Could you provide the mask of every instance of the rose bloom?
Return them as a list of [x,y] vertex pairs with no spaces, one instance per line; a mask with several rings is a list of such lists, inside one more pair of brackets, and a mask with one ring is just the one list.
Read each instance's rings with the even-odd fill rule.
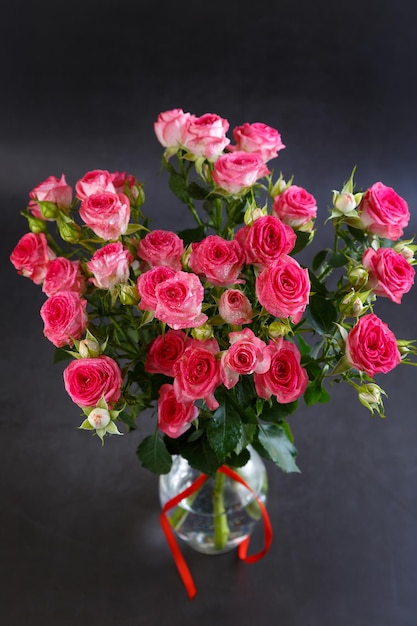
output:
[[301,357],[298,349],[295,344],[285,340],[280,337],[276,342],[272,342],[267,346],[266,351],[270,358],[270,369],[265,373],[254,373],[255,390],[260,398],[268,399],[274,394],[279,403],[284,404],[292,402],[298,399],[306,390],[308,383],[308,376],[306,371],[300,364]]
[[79,210],[80,216],[89,228],[99,237],[105,240],[115,240],[125,233],[127,229],[130,217],[130,206],[129,199],[123,194],[117,194],[109,192],[104,192],[91,195],[82,202]]
[[181,238],[175,233],[171,231],[161,230],[155,230],[150,232],[140,241],[137,252],[138,256],[147,263],[150,268],[156,266],[167,266],[177,271],[182,270],[181,257],[184,251],[184,244]]
[[266,344],[260,339],[256,337],[250,329],[243,330],[229,333],[229,339],[231,344],[230,348],[222,353],[220,371],[220,376],[223,383],[228,390],[237,384],[240,375],[251,374],[255,372],[260,373],[264,373],[270,368],[270,358],[269,354],[266,350]]
[[162,335],[158,335],[149,345],[145,363],[145,371],[149,373],[163,374],[170,377],[174,376],[173,370],[175,362],[181,357],[187,347],[192,343],[192,339],[180,330],[174,330],[170,329]]
[[221,294],[218,304],[219,313],[225,322],[234,325],[248,324],[251,323],[252,317],[252,306],[247,296],[237,289],[227,289]]
[[274,214],[283,222],[293,228],[297,229],[307,224],[316,218],[317,212],[317,204],[315,198],[311,194],[301,187],[292,185],[285,189],[282,193],[275,197],[272,209]]
[[373,290],[376,295],[386,297],[396,303],[401,303],[402,296],[410,290],[414,282],[415,270],[406,259],[402,255],[391,248],[380,248],[376,250],[369,248],[365,252],[362,259],[363,265],[368,272],[368,280],[367,287]]
[[199,279],[195,274],[179,271],[172,278],[168,278],[164,281],[159,283],[155,288],[155,295],[157,303],[155,310],[155,317],[175,330],[186,328],[190,328],[197,327],[205,323],[208,319],[207,315],[201,313],[201,309],[204,296],[204,289]]
[[371,377],[379,373],[386,373],[395,368],[401,362],[401,356],[397,346],[396,338],[394,334],[383,321],[374,314],[367,314],[360,318],[357,323],[351,330],[348,335],[346,342],[346,357],[350,365],[360,371],[364,372]]
[[140,310],[155,310],[157,304],[157,300],[155,294],[155,290],[158,284],[174,276],[176,272],[171,268],[163,266],[157,266],[140,275],[137,280],[137,290],[141,298],[139,305]]
[[93,407],[97,405],[102,398],[110,405],[115,404],[120,397],[121,393],[122,378],[120,369],[117,363],[111,358],[105,355],[103,355],[93,358],[87,358],[77,359],[71,362],[63,372],[65,388],[73,402],[83,407]]
[[275,261],[283,254],[288,254],[294,247],[296,240],[296,236],[292,228],[281,222],[277,217],[268,215],[257,218],[252,224],[242,227],[235,235],[235,239],[239,241],[246,255],[246,264],[252,263],[259,267],[263,268],[268,266]]
[[192,248],[189,260],[189,264],[193,272],[197,274],[204,274],[207,280],[212,284],[218,286],[228,286],[232,284],[242,282],[238,277],[242,269],[244,263],[245,257],[243,250],[240,244],[237,240],[227,240],[217,235],[210,235],[200,242],[192,244]]
[[51,260],[55,258],[55,254],[48,246],[46,236],[42,233],[27,233],[20,239],[12,252],[10,256],[10,260],[20,275],[30,278],[36,284],[40,285],[44,280],[48,266]]
[[66,345],[72,346],[74,339],[79,339],[86,329],[88,318],[86,311],[87,300],[80,298],[78,294],[72,291],[62,291],[52,296],[45,301],[41,308],[40,313],[44,323],[44,335],[57,347],[62,347]]
[[184,113],[182,109],[174,109],[163,112],[159,114],[157,120],[154,124],[154,131],[158,140],[164,148],[178,148],[182,145],[186,127],[192,118],[193,120],[195,116],[191,116],[190,113]]
[[183,434],[190,426],[192,421],[198,418],[199,410],[192,401],[179,401],[176,396],[173,385],[165,384],[159,388],[158,413],[158,427],[161,432],[172,438],[176,438]]
[[408,224],[410,217],[407,202],[401,197],[391,188],[386,186],[381,182],[377,182],[366,191],[359,206],[359,216],[367,231],[373,234],[395,241],[403,235],[403,230]]
[[295,259],[286,255],[282,255],[277,261],[268,267],[259,274],[256,280],[256,291],[258,299],[261,305],[272,315],[279,318],[286,318],[291,317],[294,324],[299,322],[309,301],[310,285],[308,270],[302,268]]
[[191,117],[184,129],[184,135],[182,139],[183,147],[196,156],[202,156],[210,160],[216,159],[230,142],[226,135],[229,125],[228,121],[215,114],[206,113],[200,117]]
[[64,174],[62,174],[60,179],[53,176],[49,177],[34,188],[29,195],[31,199],[28,207],[33,215],[41,219],[44,219],[37,202],[49,202],[57,205],[59,209],[67,210],[71,206],[72,200],[72,189],[66,182]]
[[213,352],[213,345],[205,346],[205,342],[197,342],[186,348],[183,354],[176,362],[174,366],[174,387],[177,398],[181,402],[201,399],[205,401],[209,410],[214,410],[218,408],[219,404],[215,398],[214,391],[220,383],[220,362]]
[[118,242],[108,244],[96,251],[87,265],[88,270],[94,275],[90,280],[95,286],[101,289],[110,289],[117,284],[121,284],[126,283],[129,277],[130,264],[133,258],[127,249],[123,247],[122,243]]
[[86,278],[82,270],[80,261],[72,261],[64,257],[59,257],[49,262],[42,287],[42,291],[49,297],[61,291],[73,291],[79,295],[86,290]]
[[110,179],[112,183],[117,194],[126,192],[124,191],[130,189],[136,184],[136,180],[134,176],[126,173],[127,172],[111,172],[110,175]]
[[86,173],[75,185],[77,199],[84,200],[92,195],[106,192],[115,193],[117,192],[113,183],[113,175],[106,170],[94,170]]
[[257,154],[253,154],[241,151],[229,153],[221,155],[214,163],[212,175],[213,180],[217,186],[232,194],[237,194],[243,190],[254,185],[258,179],[264,177],[270,173],[262,158]]
[[266,162],[271,159],[277,157],[278,151],[286,147],[281,140],[281,136],[277,130],[262,123],[256,122],[252,124],[246,123],[233,129],[233,135],[236,145],[228,149],[235,151],[241,151],[259,154],[263,161]]

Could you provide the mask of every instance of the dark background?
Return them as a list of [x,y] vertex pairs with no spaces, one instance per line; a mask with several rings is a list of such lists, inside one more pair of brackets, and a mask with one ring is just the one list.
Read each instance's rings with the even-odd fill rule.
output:
[[[0,621],[6,626],[181,624],[277,623],[287,626],[414,626],[417,622],[417,423],[415,413],[416,370],[403,366],[377,381],[388,391],[387,419],[372,418],[348,388],[333,389],[331,404],[301,409],[291,418],[303,474],[286,476],[271,464],[269,509],[275,535],[270,553],[257,565],[244,565],[232,554],[209,558],[183,549],[199,590],[193,603],[188,602],[158,523],[157,478],[142,468],[134,456],[139,439],[154,419],[146,413],[137,432],[107,441],[105,446],[78,430],[80,411],[67,397],[62,384],[62,366],[52,364],[54,348],[43,336],[38,310],[44,300],[40,289],[15,273],[7,258],[27,226],[19,211],[25,207],[29,191],[48,176],[64,173],[72,186],[87,170],[100,168],[131,171],[146,184],[146,207],[154,227],[180,228],[190,219],[171,197],[160,165],[161,149],[152,132],[158,112],[177,107],[196,114],[215,112],[229,120],[231,128],[244,122],[261,121],[279,129],[287,147],[272,165],[313,193],[319,202],[318,235],[310,254],[323,243],[330,246],[330,229],[323,226],[332,189],[339,189],[357,164],[357,187],[364,189],[380,179],[408,200],[412,218],[407,236],[416,232],[417,49],[415,1],[355,0],[334,2],[302,0],[240,2],[90,1],[15,1],[2,10],[0,127],[1,275],[2,308],[0,471]],[[376,311],[400,338],[416,337],[417,288],[398,305],[382,300]]]

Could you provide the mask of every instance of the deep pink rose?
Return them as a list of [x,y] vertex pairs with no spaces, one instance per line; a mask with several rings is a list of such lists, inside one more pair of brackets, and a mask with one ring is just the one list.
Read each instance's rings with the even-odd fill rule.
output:
[[154,311],[157,305],[157,300],[155,294],[156,285],[176,275],[174,269],[163,266],[157,266],[140,275],[137,280],[137,289],[141,299],[138,307],[142,310],[150,310]]
[[161,230],[155,230],[150,232],[140,241],[137,252],[138,256],[147,263],[150,268],[156,266],[167,266],[177,271],[182,270],[181,257],[184,251],[184,245],[182,239],[175,233],[171,231]]
[[110,179],[114,187],[116,193],[125,193],[135,185],[137,181],[133,175],[128,174],[125,172],[110,172]]
[[228,286],[233,284],[243,282],[238,277],[242,269],[245,260],[244,253],[239,242],[235,240],[228,240],[216,235],[211,235],[197,243],[193,243],[189,261],[190,266],[193,272],[197,274],[203,274],[211,284],[219,286]]
[[172,377],[174,376],[173,368],[175,363],[182,355],[187,347],[191,344],[192,339],[180,330],[169,330],[162,335],[158,335],[149,345],[145,363],[145,372],[152,373],[163,374]]
[[390,187],[385,186],[382,182],[377,182],[370,187],[365,193],[359,206],[359,215],[361,220],[368,232],[395,241],[403,235],[403,230],[408,224],[410,217],[407,202],[401,197]]
[[40,202],[47,202],[56,204],[59,209],[67,210],[71,206],[72,200],[72,189],[66,182],[64,174],[62,174],[60,179],[53,176],[49,177],[34,188],[29,195],[31,199],[28,207],[34,216],[44,220],[43,215],[37,203]]
[[87,265],[88,270],[93,274],[91,281],[95,286],[101,289],[110,289],[117,284],[121,284],[126,283],[129,277],[130,264],[133,258],[127,249],[123,247],[122,243],[118,242],[108,244],[96,251]]
[[206,349],[203,342],[199,342],[187,347],[183,354],[176,362],[174,366],[174,387],[176,395],[179,401],[192,401],[200,399],[204,400],[210,410],[214,410],[220,406],[214,396],[214,391],[220,383],[220,377],[219,372],[220,366],[220,362],[213,353],[211,349]]
[[96,194],[104,193],[105,192],[116,193],[112,175],[106,170],[92,170],[94,171],[87,172],[75,185],[77,199],[84,200],[90,196]]
[[302,268],[295,259],[286,255],[282,255],[279,259],[260,273],[256,280],[256,291],[259,302],[270,314],[278,318],[286,318],[291,317],[294,324],[299,322],[309,301],[310,285],[308,270]]
[[130,217],[130,206],[129,199],[123,194],[117,194],[109,192],[104,192],[91,195],[82,202],[79,210],[80,216],[89,228],[99,237],[105,240],[115,240],[125,233],[127,229]]
[[272,342],[267,346],[266,351],[270,358],[270,365],[269,370],[265,373],[254,373],[254,380],[256,391],[260,398],[268,399],[274,394],[279,403],[284,404],[292,402],[298,399],[306,390],[308,383],[308,376],[306,371],[300,364],[301,357],[298,349],[295,344],[285,340],[280,337],[276,342]]
[[170,148],[178,148],[182,145],[186,128],[191,119],[194,119],[195,116],[191,116],[190,113],[184,113],[182,109],[174,109],[163,112],[159,114],[157,120],[154,124],[154,130],[157,138],[163,147]]
[[247,264],[254,264],[259,267],[266,267],[277,260],[283,254],[288,254],[293,249],[296,240],[296,236],[292,228],[282,223],[276,216],[260,216],[250,225],[245,226],[236,232],[235,239],[238,240],[245,252]]
[[115,404],[120,397],[121,392],[122,378],[120,369],[117,363],[111,358],[105,355],[103,355],[93,358],[88,358],[76,359],[69,364],[63,373],[65,389],[70,396],[73,402],[83,407],[95,407],[102,398],[110,405]]
[[64,257],[59,257],[49,262],[42,287],[42,291],[49,297],[61,291],[73,291],[79,295],[85,291],[87,282],[86,278],[82,270],[80,261],[72,261]]
[[271,159],[277,157],[279,151],[285,147],[281,140],[281,136],[277,130],[262,123],[256,122],[252,124],[246,123],[233,129],[233,136],[236,142],[236,146],[229,148],[233,151],[241,151],[259,154],[263,161],[266,162]]
[[229,126],[228,121],[215,114],[206,113],[200,117],[192,117],[186,126],[182,142],[184,148],[194,155],[198,156],[202,156],[210,160],[217,158],[231,141],[225,136]]
[[155,310],[155,317],[175,330],[186,328],[191,328],[199,326],[206,322],[208,318],[205,314],[201,313],[201,309],[204,296],[204,289],[199,279],[195,274],[186,272],[178,271],[172,278],[168,278],[164,281],[155,286],[155,295],[157,303]]
[[402,296],[410,290],[414,282],[415,270],[405,258],[403,255],[390,248],[379,248],[377,251],[372,248],[368,248],[363,255],[362,263],[368,272],[368,280],[367,287],[373,290],[376,295],[386,297],[397,303],[401,303]]
[[87,300],[80,298],[78,294],[72,291],[62,291],[48,298],[42,306],[40,312],[41,317],[44,323],[44,335],[57,347],[61,347],[73,344],[73,339],[79,339],[86,329],[88,318],[86,311]]
[[199,413],[199,409],[194,405],[193,401],[179,401],[176,396],[173,385],[165,384],[159,388],[158,413],[158,426],[160,431],[172,438],[176,438],[183,434],[190,426],[192,421],[196,419]]
[[43,281],[50,261],[56,257],[55,253],[48,247],[47,240],[44,234],[27,233],[20,239],[10,256],[10,260],[20,275],[30,278],[34,283],[40,285]]
[[275,197],[272,209],[275,215],[291,227],[297,229],[307,224],[316,218],[317,212],[317,204],[315,198],[311,194],[301,187],[293,185],[285,189],[282,193]]
[[346,342],[346,357],[350,365],[360,371],[364,372],[371,377],[379,373],[386,373],[395,368],[401,362],[401,356],[397,346],[396,339],[394,334],[383,321],[374,314],[367,314],[360,318],[357,323],[351,330],[348,335]]
[[221,295],[218,303],[219,313],[224,321],[232,325],[251,324],[252,314],[252,306],[247,296],[237,289],[227,289]]
[[227,153],[220,156],[214,163],[212,175],[214,181],[217,186],[232,194],[237,194],[243,190],[254,185],[258,179],[264,177],[270,173],[262,158],[257,154],[240,151]]
[[266,344],[260,339],[254,335],[253,331],[247,328],[242,331],[238,331],[229,333],[229,338],[231,345],[228,350],[224,351],[221,358],[220,374],[223,384],[229,389],[236,385],[239,379],[239,375],[245,375],[255,373],[264,373],[269,369],[270,363],[270,358],[269,354],[266,350]]

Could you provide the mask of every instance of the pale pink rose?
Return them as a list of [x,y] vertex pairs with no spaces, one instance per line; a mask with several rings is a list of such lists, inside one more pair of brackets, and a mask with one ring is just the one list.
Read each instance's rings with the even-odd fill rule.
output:
[[286,404],[294,401],[304,394],[308,384],[308,376],[306,370],[301,366],[300,362],[301,358],[300,353],[296,345],[280,337],[276,342],[272,342],[267,346],[266,351],[270,358],[270,366],[267,372],[254,374],[255,389],[259,397],[267,399],[274,395],[279,403]]
[[241,151],[227,153],[222,155],[215,161],[212,174],[213,180],[217,186],[232,194],[237,194],[243,190],[253,186],[259,178],[266,176],[270,173],[262,158],[257,154],[253,154]]
[[41,317],[44,323],[44,335],[57,347],[62,347],[66,345],[73,346],[73,339],[79,339],[85,331],[88,321],[86,310],[87,300],[80,298],[78,294],[72,291],[62,291],[48,298],[42,306],[40,312]]
[[229,126],[228,121],[215,114],[206,113],[200,117],[192,117],[186,126],[182,142],[184,148],[194,155],[198,156],[202,156],[210,160],[217,158],[231,141],[225,136]]
[[401,362],[401,357],[394,334],[383,321],[374,314],[367,314],[360,318],[357,323],[349,332],[346,342],[346,358],[351,366],[371,377],[379,373],[386,373],[395,368]]
[[208,318],[205,314],[201,313],[201,309],[204,296],[204,289],[199,279],[195,274],[179,271],[172,278],[168,278],[164,281],[155,286],[155,295],[157,303],[155,310],[155,317],[175,330],[200,326],[206,322]]
[[216,235],[210,235],[200,242],[192,244],[192,248],[189,260],[189,264],[193,272],[197,274],[203,274],[210,283],[217,286],[228,286],[237,283],[244,282],[238,278],[243,266],[245,258],[244,253],[239,242],[235,240],[228,240]]
[[155,290],[158,284],[174,276],[176,272],[171,268],[163,266],[157,266],[140,275],[137,280],[137,290],[141,299],[138,307],[142,310],[148,310],[155,311],[157,304],[157,300],[155,294]]
[[369,248],[365,252],[362,259],[363,265],[368,272],[368,279],[367,288],[371,288],[377,296],[387,297],[397,304],[401,303],[402,296],[409,291],[414,283],[415,273],[414,269],[401,253],[396,252],[393,248],[380,248],[376,250]]
[[129,277],[130,264],[134,259],[127,249],[123,247],[122,243],[117,242],[108,244],[96,251],[87,265],[88,270],[93,274],[91,281],[95,286],[101,289],[110,289],[116,285],[126,283]]
[[310,282],[307,268],[303,269],[295,259],[286,255],[282,255],[279,259],[262,271],[258,276],[256,280],[256,291],[259,302],[270,314],[278,318],[286,318],[291,317],[293,323],[298,323],[301,319],[305,309],[309,302]]
[[87,280],[82,270],[80,261],[72,261],[64,257],[58,257],[50,262],[47,269],[42,288],[42,291],[49,297],[61,291],[73,291],[79,295],[86,290]]
[[215,398],[214,392],[220,383],[220,361],[216,357],[211,350],[204,347],[204,342],[199,342],[187,347],[183,354],[176,362],[174,366],[174,387],[176,395],[179,401],[185,401],[204,400],[210,410],[214,410],[218,408],[219,404]]
[[277,260],[283,254],[288,254],[294,247],[296,240],[296,236],[292,228],[287,225],[282,223],[277,217],[268,215],[259,217],[250,225],[242,227],[235,235],[235,239],[238,240],[245,252],[247,264],[253,264],[260,268],[266,267]]
[[158,427],[161,432],[172,438],[176,438],[186,432],[190,426],[192,421],[198,417],[199,409],[195,406],[193,401],[179,401],[176,396],[173,385],[165,384],[159,388],[158,413]]
[[156,266],[167,266],[177,271],[182,270],[181,257],[184,251],[184,244],[181,238],[175,233],[171,231],[161,230],[155,230],[150,232],[140,241],[137,252],[138,256],[147,263],[150,268]]
[[10,255],[10,260],[20,275],[30,278],[36,284],[41,284],[45,277],[48,266],[51,260],[55,258],[55,254],[48,246],[46,236],[42,233],[26,233],[19,241]]
[[295,229],[299,228],[307,224],[316,218],[317,212],[317,204],[315,198],[311,194],[301,187],[292,184],[289,188],[284,189],[282,193],[275,197],[272,208],[273,212],[281,221]]
[[191,119],[195,119],[195,116],[191,116],[190,113],[186,113],[181,109],[174,109],[163,112],[159,114],[157,120],[154,124],[154,131],[158,140],[164,148],[179,148],[182,144],[186,128]]
[[94,170],[86,173],[75,185],[76,197],[81,200],[84,200],[92,195],[106,192],[115,193],[117,192],[113,183],[113,175],[106,170]]
[[410,217],[407,202],[401,197],[390,187],[385,186],[382,182],[377,182],[370,187],[365,193],[359,206],[359,216],[367,231],[373,234],[395,241],[403,235],[403,230],[408,224]]
[[63,372],[65,389],[74,403],[82,407],[95,407],[102,398],[110,405],[114,405],[120,397],[121,393],[122,377],[120,369],[117,363],[111,358],[105,355],[103,355],[93,358],[87,358],[77,359],[71,362]]
[[62,174],[60,179],[53,176],[49,177],[34,188],[29,195],[31,199],[28,207],[32,214],[40,219],[44,219],[43,215],[38,205],[38,202],[46,202],[56,204],[59,209],[65,210],[69,208],[72,202],[72,189],[66,182],[64,174]]
[[252,306],[247,296],[237,289],[227,289],[221,295],[218,303],[219,313],[224,321],[232,325],[251,324],[252,316]]
[[123,194],[117,194],[109,192],[102,192],[91,195],[82,202],[79,210],[80,216],[88,227],[99,237],[105,240],[115,240],[125,233],[129,224],[130,214],[130,206],[129,199]]
[[158,335],[149,345],[145,363],[145,371],[149,373],[163,374],[170,377],[174,377],[173,368],[175,363],[182,355],[187,347],[192,343],[192,339],[180,330],[172,330],[170,329],[162,335]]
[[234,128],[233,133],[234,140],[236,141],[236,146],[228,148],[233,151],[241,151],[259,154],[263,161],[266,162],[271,159],[277,157],[279,151],[285,147],[281,140],[281,136],[277,130],[263,123],[256,122],[254,123],[245,123],[242,125]]
[[230,389],[237,384],[240,375],[247,375],[255,372],[260,373],[264,373],[269,369],[270,363],[270,358],[269,354],[266,350],[266,344],[260,339],[249,329],[229,333],[229,338],[231,345],[228,350],[224,351],[221,358],[220,375],[222,381],[226,388]]

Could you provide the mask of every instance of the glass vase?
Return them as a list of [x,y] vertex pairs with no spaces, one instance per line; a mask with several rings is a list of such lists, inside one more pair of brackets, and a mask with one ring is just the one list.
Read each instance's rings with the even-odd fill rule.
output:
[[[226,475],[218,471],[214,477],[209,477],[197,490],[182,500],[169,514],[169,521],[176,535],[197,551],[207,554],[219,554],[232,550],[251,534],[257,521],[261,518],[261,511],[254,493],[264,505],[266,501],[268,485],[266,469],[262,459],[253,448],[249,446],[250,458],[246,465],[240,468],[232,468],[250,488]],[[171,471],[159,478],[159,496],[162,507],[174,497],[191,486],[201,473],[190,466],[187,461],[180,456],[174,456]]]

